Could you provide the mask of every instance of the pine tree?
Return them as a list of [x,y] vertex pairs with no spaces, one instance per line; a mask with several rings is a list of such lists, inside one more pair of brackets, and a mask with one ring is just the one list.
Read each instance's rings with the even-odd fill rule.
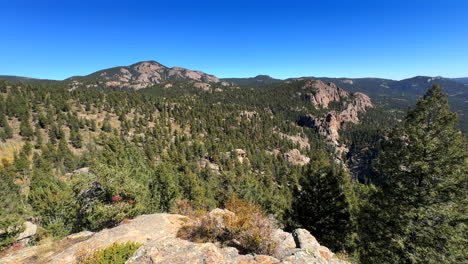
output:
[[377,164],[377,172],[379,176],[378,190],[372,195],[367,206],[363,208],[360,229],[364,231],[361,237],[361,263],[461,263],[466,262],[466,250],[467,232],[465,224],[467,203],[466,192],[467,187],[468,155],[466,138],[455,129],[457,121],[456,114],[450,112],[447,100],[440,86],[435,85],[418,102],[415,108],[408,112],[403,128],[395,131],[384,145]]
[[5,127],[7,124],[7,120],[5,115],[3,111],[0,108],[0,127]]
[[54,177],[52,171],[47,167],[35,168],[34,171],[31,184],[31,190],[29,196],[29,200],[32,207],[39,215],[42,226],[52,235],[58,237],[62,237],[69,234],[73,230],[76,219],[77,209],[76,204],[74,200],[73,193],[69,186],[62,181]]
[[67,172],[72,170],[75,169],[76,163],[76,158],[68,146],[67,141],[66,143],[65,139],[61,139],[59,142],[57,149],[57,153],[58,157],[60,157],[63,168]]
[[38,125],[37,124],[35,131],[36,141],[34,146],[36,149],[40,149],[41,148],[43,143],[43,139],[42,134],[40,130],[40,126]]
[[4,137],[4,139],[9,139],[13,138],[13,130],[8,123],[7,121],[3,129]]
[[15,237],[22,231],[22,224],[25,219],[25,210],[24,210],[21,197],[19,193],[19,188],[13,181],[14,177],[14,173],[8,171],[7,168],[0,168],[0,230],[4,231],[0,235],[0,249],[5,246],[15,241]]
[[82,147],[82,140],[81,136],[78,129],[78,131],[77,131],[74,129],[73,128],[70,132],[70,139],[71,143],[74,148],[78,148],[78,149]]
[[104,120],[103,123],[102,127],[101,129],[105,132],[110,132],[112,131],[112,127],[109,121],[108,120]]
[[302,189],[299,191],[298,196],[294,203],[296,219],[302,227],[307,229],[319,240],[321,244],[325,245],[334,251],[353,251],[356,228],[353,218],[353,193],[351,187],[350,177],[340,168],[335,169],[329,164],[334,161],[329,161],[326,157],[324,153],[319,153],[309,166],[301,182]]
[[96,127],[96,123],[94,119],[91,119],[91,120],[89,128],[91,131],[95,132],[97,128]]
[[179,196],[180,191],[177,182],[176,174],[171,169],[161,166],[156,169],[155,174],[155,179],[156,183],[152,184],[150,191],[154,193],[158,194],[159,198],[160,206],[162,210],[167,212],[173,205],[175,201]]
[[26,140],[32,140],[34,135],[34,132],[29,122],[29,116],[22,118],[20,124],[20,135]]

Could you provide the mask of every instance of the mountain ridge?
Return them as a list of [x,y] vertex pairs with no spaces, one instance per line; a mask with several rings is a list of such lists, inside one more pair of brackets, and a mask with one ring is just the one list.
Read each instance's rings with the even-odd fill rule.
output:
[[85,76],[74,76],[66,79],[63,81],[80,82],[90,82],[88,81],[100,82],[106,86],[119,86],[132,88],[138,90],[154,84],[158,84],[166,81],[179,80],[200,82],[209,83],[219,83],[221,82],[216,76],[202,72],[203,71],[192,70],[180,67],[168,67],[154,60],[143,61],[132,64],[128,66],[119,66],[97,71]]

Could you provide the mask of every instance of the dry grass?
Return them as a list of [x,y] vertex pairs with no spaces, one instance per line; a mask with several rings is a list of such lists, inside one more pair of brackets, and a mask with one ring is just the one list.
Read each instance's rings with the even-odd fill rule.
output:
[[178,237],[196,242],[206,242],[219,243],[224,246],[231,246],[235,247],[243,254],[249,253],[266,254],[270,255],[274,254],[276,248],[276,244],[272,239],[272,235],[277,226],[276,222],[273,217],[267,216],[258,206],[234,197],[225,204],[227,210],[219,215],[213,214],[213,211],[196,218],[191,222],[182,227],[178,233]]
[[0,160],[4,159],[10,162],[12,162],[14,157],[14,153],[16,152],[18,153],[22,148],[24,144],[24,142],[21,138],[21,137],[16,135],[11,139],[9,139],[4,142],[0,141]]

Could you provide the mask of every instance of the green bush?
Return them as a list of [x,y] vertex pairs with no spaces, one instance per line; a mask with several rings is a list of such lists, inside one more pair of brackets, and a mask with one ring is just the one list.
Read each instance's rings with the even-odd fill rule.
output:
[[141,245],[137,243],[132,242],[128,242],[123,244],[118,243],[114,243],[112,246],[92,252],[83,252],[79,255],[77,264],[124,264],[134,253]]

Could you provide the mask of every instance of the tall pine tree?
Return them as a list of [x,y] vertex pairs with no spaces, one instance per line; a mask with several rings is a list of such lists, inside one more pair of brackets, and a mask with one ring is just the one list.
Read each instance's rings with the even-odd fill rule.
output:
[[465,208],[467,207],[466,191],[467,187],[468,155],[466,138],[456,129],[457,115],[450,112],[447,100],[440,86],[435,85],[418,102],[415,108],[408,112],[404,125],[401,129],[395,130],[383,147],[376,166],[379,177],[378,190],[371,196],[368,206],[363,207],[361,221],[362,238],[361,263],[466,263],[466,245],[467,237]]

